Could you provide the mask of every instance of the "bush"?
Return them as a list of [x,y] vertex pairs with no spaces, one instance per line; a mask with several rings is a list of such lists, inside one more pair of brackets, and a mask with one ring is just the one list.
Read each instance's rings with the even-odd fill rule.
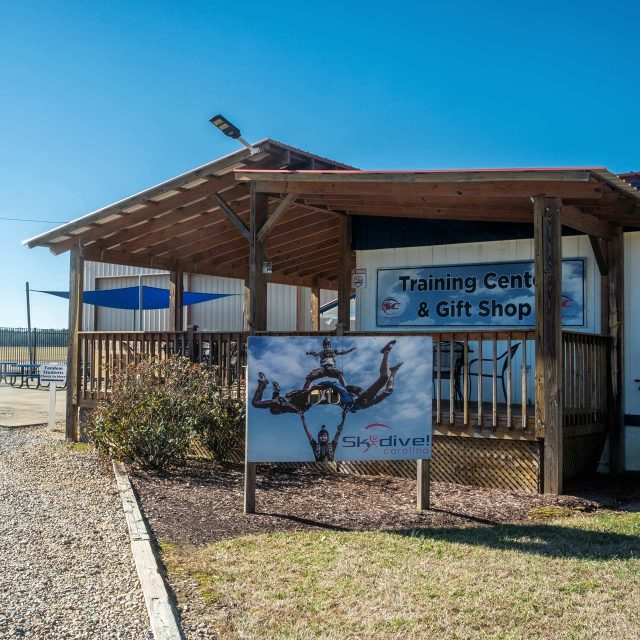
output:
[[149,359],[131,365],[118,376],[111,392],[101,401],[93,417],[89,435],[100,451],[127,462],[133,462],[144,468],[162,469],[174,464],[184,463],[187,451],[195,434],[205,434],[204,442],[212,442],[219,452],[225,442],[222,434],[232,432],[230,425],[242,412],[242,407],[237,407],[224,397],[216,382],[214,373],[202,365],[191,363],[188,359],[176,357],[161,361]]
[[213,412],[213,420],[203,422],[199,434],[202,443],[217,461],[224,464],[244,456],[245,426],[245,402],[228,397],[221,393],[217,398]]

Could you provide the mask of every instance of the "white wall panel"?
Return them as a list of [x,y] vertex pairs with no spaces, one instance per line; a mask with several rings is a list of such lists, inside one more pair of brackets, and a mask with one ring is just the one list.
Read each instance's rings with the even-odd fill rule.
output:
[[[624,246],[625,258],[625,413],[629,416],[640,416],[640,384],[634,381],[640,378],[640,324],[638,320],[640,316],[640,232],[626,233]],[[626,469],[640,472],[640,426],[628,426],[626,428]],[[637,418],[629,418],[629,422],[637,422]]]
[[186,278],[185,289],[203,293],[222,293],[231,294],[230,296],[191,306],[188,312],[188,324],[198,325],[199,329],[205,331],[218,331],[227,332],[242,331],[244,322],[243,318],[244,302],[244,280],[191,274]]

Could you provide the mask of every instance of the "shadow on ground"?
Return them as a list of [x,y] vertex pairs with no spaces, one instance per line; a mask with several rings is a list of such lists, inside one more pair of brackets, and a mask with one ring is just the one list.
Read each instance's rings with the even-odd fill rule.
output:
[[583,529],[551,524],[501,524],[496,526],[486,527],[403,529],[394,531],[395,534],[427,540],[470,545],[505,551],[511,551],[555,558],[568,558],[601,561],[640,558],[640,536],[629,535],[614,532]]

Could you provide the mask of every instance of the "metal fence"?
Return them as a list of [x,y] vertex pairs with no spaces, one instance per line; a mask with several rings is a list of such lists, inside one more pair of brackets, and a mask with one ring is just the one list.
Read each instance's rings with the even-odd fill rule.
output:
[[6,328],[0,327],[0,362],[22,364],[39,364],[52,362],[65,363],[67,358],[68,329],[34,329],[30,331],[25,328]]

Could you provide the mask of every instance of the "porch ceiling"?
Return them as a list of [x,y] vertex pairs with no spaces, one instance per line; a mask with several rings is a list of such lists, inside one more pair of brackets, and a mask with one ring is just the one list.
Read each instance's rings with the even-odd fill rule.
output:
[[280,198],[294,193],[296,202],[344,214],[460,220],[523,222],[533,222],[532,196],[542,195],[560,198],[563,204],[563,224],[594,235],[610,235],[612,226],[640,227],[640,191],[604,168],[579,168],[575,169],[514,169],[443,171],[290,171],[236,170],[238,183],[254,183],[256,190]]
[[249,244],[247,238],[250,202],[250,187],[269,196],[268,257],[273,267],[271,282],[335,287],[338,275],[339,217],[353,215],[533,223],[532,196],[544,195],[562,198],[562,223],[589,235],[610,236],[615,226],[640,228],[640,191],[604,168],[382,172],[362,171],[268,140],[257,144],[261,152],[251,157],[245,149],[25,242],[30,246],[47,246],[56,254],[81,244],[86,259],[139,266],[248,279]]
[[[238,168],[312,168],[349,169],[353,167],[268,139],[255,144],[260,152],[254,155],[243,149],[24,242],[30,247],[47,246],[55,255],[82,244],[85,259],[113,263],[240,278],[248,278],[248,242],[241,229],[249,224],[250,192],[248,184],[237,182],[233,171]],[[279,224],[269,233],[269,258],[274,266],[273,282],[296,283],[313,283],[311,276],[320,260],[334,257],[337,240],[337,214],[323,212],[323,219],[319,220],[317,209],[302,203],[292,203],[279,218]],[[330,286],[337,275],[337,266],[322,276],[322,285]],[[279,199],[272,199],[269,206],[270,214],[278,208]]]

